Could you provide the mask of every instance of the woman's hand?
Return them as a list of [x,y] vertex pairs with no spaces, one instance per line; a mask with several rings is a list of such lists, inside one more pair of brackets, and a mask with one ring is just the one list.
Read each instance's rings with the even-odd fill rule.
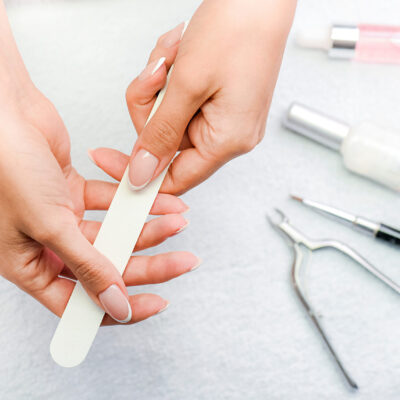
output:
[[[92,299],[112,317],[106,316],[103,322],[109,324],[117,321],[132,323],[142,320],[163,310],[168,303],[158,296],[150,294],[131,296],[127,293],[126,286],[163,282],[189,271],[199,264],[199,260],[189,252],[177,252],[150,257],[144,256],[130,258],[123,278],[108,259],[95,249],[92,244],[101,226],[100,222],[83,220],[85,210],[107,210],[117,188],[117,184],[103,181],[86,180],[71,166],[69,135],[55,108],[33,85],[25,68],[14,41],[7,20],[4,7],[0,0],[0,212],[0,274],[34,297],[58,316],[62,315],[75,284],[73,280],[64,278],[79,279]],[[151,212],[161,216],[145,224],[135,250],[144,249],[159,243],[183,229],[188,223],[181,214],[188,208],[180,199],[170,195],[161,194],[157,197]],[[121,164],[106,171],[117,177]]]
[[[167,306],[167,302],[158,296],[149,293],[129,297],[125,286],[163,282],[195,268],[200,261],[189,252],[177,252],[152,256],[131,257],[123,278],[110,262],[91,245],[102,223],[83,219],[85,210],[107,210],[117,188],[117,184],[103,181],[86,180],[71,166],[69,138],[65,126],[52,104],[37,91],[33,91],[19,100],[19,104],[12,103],[0,95],[1,122],[0,127],[0,216],[0,274],[31,295],[56,314],[61,316],[74,286],[74,282],[59,275],[79,280],[96,303],[103,308],[116,320],[126,322],[137,322],[157,313]],[[152,215],[163,215],[148,222],[144,227],[135,249],[140,250],[156,245],[184,228],[188,222],[181,215],[188,207],[179,199],[171,195],[159,194],[151,211]],[[107,172],[118,178],[121,165],[109,168]],[[107,316],[104,323],[116,322]]]
[[[192,19],[180,43],[180,39],[183,23],[160,38],[149,59],[150,66],[142,75],[134,80],[127,91],[128,108],[139,137],[133,149],[130,161],[130,181],[133,186],[140,188],[158,175],[170,162],[178,149],[182,150],[170,166],[161,191],[176,194],[182,193],[203,181],[229,160],[252,149],[263,137],[268,111],[278,74],[287,37],[292,21],[296,4],[296,0],[204,0]],[[164,100],[148,125],[144,127],[145,122],[155,100],[155,93],[165,84],[166,72],[174,61],[175,65]],[[153,71],[161,57],[166,57],[166,61],[157,71]]]

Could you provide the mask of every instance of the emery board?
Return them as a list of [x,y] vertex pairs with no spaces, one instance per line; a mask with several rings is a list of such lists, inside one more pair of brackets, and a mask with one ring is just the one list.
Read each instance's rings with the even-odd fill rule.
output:
[[[128,178],[128,167],[126,170],[120,183],[94,243],[94,247],[110,260],[122,276],[136,243],[166,174],[167,168],[152,182],[142,189],[135,191],[131,189]],[[85,358],[93,342],[105,314],[102,308],[93,302],[86,292],[81,283],[77,282],[55,332],[50,345],[50,353],[56,363],[64,367],[73,367],[79,365]],[[168,74],[166,84],[159,94],[147,121],[151,119],[163,100],[173,67],[171,67]],[[187,27],[186,22],[182,35]]]

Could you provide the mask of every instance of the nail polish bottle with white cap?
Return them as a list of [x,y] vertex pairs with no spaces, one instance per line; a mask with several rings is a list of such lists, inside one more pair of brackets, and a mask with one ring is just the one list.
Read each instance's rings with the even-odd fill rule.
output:
[[351,171],[369,178],[400,192],[400,132],[386,129],[369,122],[364,122],[356,126],[352,126],[298,103],[292,103],[282,124],[287,128],[341,153],[343,157],[344,165]]

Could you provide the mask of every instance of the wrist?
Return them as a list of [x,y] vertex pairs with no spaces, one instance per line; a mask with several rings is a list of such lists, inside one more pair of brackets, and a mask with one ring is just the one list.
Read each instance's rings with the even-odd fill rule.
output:
[[233,43],[236,47],[241,46],[244,42],[247,46],[252,43],[265,44],[269,44],[273,43],[277,48],[285,44],[287,36],[291,28],[297,3],[297,0],[204,0],[199,9],[203,23],[207,23],[211,30],[211,25],[217,30],[215,34],[222,38],[226,37],[227,43]]

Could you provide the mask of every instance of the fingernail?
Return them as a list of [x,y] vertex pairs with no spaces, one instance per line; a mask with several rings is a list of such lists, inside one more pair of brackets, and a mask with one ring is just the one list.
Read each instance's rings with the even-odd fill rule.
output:
[[94,164],[97,166],[97,164],[95,160],[94,161],[93,153],[94,149],[89,149],[87,152],[88,157],[93,163]]
[[189,225],[189,221],[185,219],[183,220],[185,220],[185,224],[174,233],[174,235],[175,235],[181,232]]
[[138,78],[141,82],[142,81],[148,78],[156,73],[164,63],[166,59],[165,57],[161,57],[160,59],[152,62],[148,64],[144,70],[141,73]]
[[165,48],[169,48],[175,45],[179,42],[181,38],[184,25],[184,22],[180,23],[180,24],[170,31],[166,33],[166,35],[160,41],[161,46]]
[[165,301],[165,305],[154,315],[157,315],[163,312],[169,307],[170,303],[167,301]]
[[141,189],[147,185],[150,181],[153,176],[156,169],[159,163],[159,159],[149,152],[141,148],[137,153],[130,164],[129,169],[129,179],[132,190],[137,190]]
[[193,271],[197,269],[202,263],[202,259],[198,258],[197,257],[197,261],[196,265],[191,268],[190,271]]
[[183,211],[182,210],[181,214],[184,214],[188,212],[189,210],[190,212],[190,207],[185,204],[184,203],[184,207],[185,207]]
[[117,285],[113,284],[104,291],[98,295],[99,299],[107,314],[111,316],[115,321],[122,323],[126,323],[130,321],[132,317],[132,312],[131,307],[128,300]]

